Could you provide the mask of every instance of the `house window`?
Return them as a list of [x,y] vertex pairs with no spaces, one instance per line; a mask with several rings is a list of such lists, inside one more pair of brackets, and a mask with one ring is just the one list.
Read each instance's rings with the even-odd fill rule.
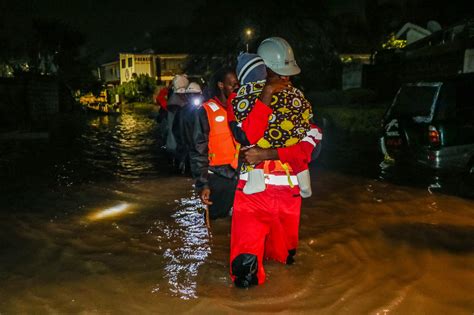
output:
[[133,60],[130,56],[130,58],[128,58],[128,67],[132,67],[133,63],[132,59]]
[[127,60],[123,59],[122,58],[121,63],[122,68],[125,68],[126,66],[126,61]]

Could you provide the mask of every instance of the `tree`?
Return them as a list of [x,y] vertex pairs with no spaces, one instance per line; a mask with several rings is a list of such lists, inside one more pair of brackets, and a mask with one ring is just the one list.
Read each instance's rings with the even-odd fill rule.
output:
[[132,80],[128,82],[122,84],[116,87],[111,89],[109,94],[112,95],[117,94],[121,96],[129,102],[141,101],[142,102],[152,102],[152,97],[155,91],[157,84],[156,80],[147,75],[143,74],[137,75],[135,74]]
[[[33,75],[52,75],[56,76],[72,90],[83,89],[87,89],[94,85],[97,81],[93,74],[93,56],[86,54],[83,48],[85,42],[85,36],[80,32],[70,25],[59,20],[42,18],[32,20],[32,22],[25,31],[25,37],[21,46],[11,44],[7,51],[23,58],[22,64],[29,64],[26,69],[16,67],[19,72],[28,72]],[[14,43],[14,41],[7,41],[5,42]]]

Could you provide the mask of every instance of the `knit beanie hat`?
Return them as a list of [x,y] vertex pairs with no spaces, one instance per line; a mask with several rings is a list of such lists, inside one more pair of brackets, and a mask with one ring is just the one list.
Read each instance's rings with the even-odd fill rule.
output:
[[186,74],[183,75],[176,75],[173,79],[172,84],[173,92],[176,93],[180,94],[181,93],[185,93],[189,83],[189,81]]
[[237,66],[236,70],[238,79],[241,85],[243,85],[250,82],[254,82],[258,81],[265,80],[267,76],[266,67],[263,60],[260,56],[256,54],[246,53],[241,53],[237,59]]

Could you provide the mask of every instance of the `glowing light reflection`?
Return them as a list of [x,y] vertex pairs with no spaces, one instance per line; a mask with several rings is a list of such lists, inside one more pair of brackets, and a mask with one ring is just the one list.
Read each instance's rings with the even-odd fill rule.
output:
[[90,215],[89,214],[89,219],[92,220],[100,220],[105,218],[114,217],[124,213],[126,210],[130,208],[130,204],[126,203],[122,203],[115,206],[106,209],[100,210]]
[[[197,211],[202,205],[198,197],[195,194],[189,198],[183,198],[179,200],[177,210],[172,216],[175,221],[175,225],[166,225],[160,228],[160,232],[164,234],[165,239],[172,244],[179,240],[182,245],[177,247],[171,246],[164,251],[163,256],[165,259],[165,273],[164,277],[168,283],[167,287],[171,294],[185,300],[198,298],[197,293],[197,280],[199,269],[211,252],[209,240],[209,234],[204,221],[203,215]],[[152,292],[159,290],[159,284],[157,284]]]

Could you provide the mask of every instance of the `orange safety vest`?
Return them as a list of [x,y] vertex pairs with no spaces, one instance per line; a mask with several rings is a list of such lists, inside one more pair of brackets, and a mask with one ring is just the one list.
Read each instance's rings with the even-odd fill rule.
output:
[[233,138],[232,133],[229,127],[227,117],[227,111],[215,100],[211,99],[202,105],[206,111],[210,128],[208,145],[209,159],[209,165],[212,166],[224,165],[229,164],[235,169],[237,168],[238,160],[239,147]]

